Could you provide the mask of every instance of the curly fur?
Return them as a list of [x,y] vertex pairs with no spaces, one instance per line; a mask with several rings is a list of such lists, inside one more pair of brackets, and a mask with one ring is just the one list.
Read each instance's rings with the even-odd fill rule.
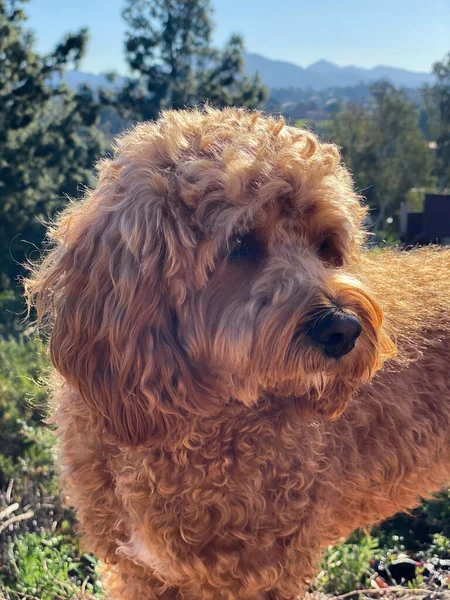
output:
[[[312,133],[286,125],[284,121],[237,109],[165,112],[157,122],[141,124],[118,140],[114,157],[99,163],[99,186],[62,213],[49,234],[55,245],[27,283],[27,293],[51,324],[50,353],[56,370],[54,380],[55,421],[59,430],[61,471],[70,500],[77,509],[85,545],[103,559],[111,597],[126,600],[145,599],[222,600],[295,599],[315,572],[322,547],[363,526],[415,505],[419,499],[449,480],[450,252],[438,250],[361,252],[365,214],[335,145],[321,143]],[[353,351],[338,359],[329,359],[308,338],[308,324],[334,308],[356,315],[364,327]],[[245,241],[246,253],[232,252]]]

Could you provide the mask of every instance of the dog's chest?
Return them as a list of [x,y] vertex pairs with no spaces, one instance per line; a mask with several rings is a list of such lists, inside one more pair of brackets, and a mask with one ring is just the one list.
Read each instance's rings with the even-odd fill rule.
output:
[[163,530],[199,549],[209,546],[216,537],[223,544],[232,546],[243,539],[260,539],[262,544],[270,532],[270,540],[292,536],[305,514],[314,502],[317,491],[317,474],[324,471],[321,429],[308,428],[308,434],[300,428],[286,427],[277,430],[270,426],[243,426],[234,430],[218,429],[213,434],[201,436],[171,451],[151,450],[130,453],[123,457],[125,462],[116,481],[119,492],[137,529],[146,528],[145,537],[154,539]]

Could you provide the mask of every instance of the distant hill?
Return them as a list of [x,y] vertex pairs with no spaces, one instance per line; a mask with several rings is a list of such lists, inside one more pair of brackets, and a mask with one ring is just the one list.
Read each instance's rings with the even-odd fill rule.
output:
[[318,91],[333,87],[353,86],[362,83],[370,83],[380,79],[387,79],[397,86],[415,88],[434,81],[433,74],[422,72],[414,72],[394,67],[378,66],[371,69],[366,69],[353,66],[341,67],[322,59],[306,68],[288,62],[269,59],[258,54],[246,53],[244,54],[246,70],[250,76],[258,71],[268,88],[282,88],[286,87],[303,88],[308,88]]
[[[321,60],[305,68],[289,62],[269,59],[258,54],[244,53],[246,73],[253,76],[258,71],[268,88],[285,88],[289,87],[319,91],[334,87],[346,87],[361,84],[367,84],[380,79],[389,79],[394,85],[409,88],[417,88],[426,83],[432,83],[434,79],[432,74],[423,72],[414,72],[393,67],[379,66],[370,69],[366,69],[353,66],[341,67],[325,60]],[[88,83],[95,88],[102,86],[107,87],[120,87],[127,78],[119,76],[112,85],[104,73],[98,74],[73,70],[66,73],[65,80],[68,85],[74,88],[81,83]]]
[[[114,82],[110,82],[106,74],[105,73],[95,74],[88,72],[72,70],[65,73],[64,80],[67,85],[73,89],[77,88],[80,84],[89,84],[95,89],[100,87],[111,88],[118,88],[123,85],[127,78],[122,76],[117,76]],[[52,81],[57,83],[57,77],[53,77]]]

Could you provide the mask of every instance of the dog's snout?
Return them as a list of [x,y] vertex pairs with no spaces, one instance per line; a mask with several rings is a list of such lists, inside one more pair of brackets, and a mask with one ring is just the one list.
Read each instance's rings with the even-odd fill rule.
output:
[[308,334],[312,341],[323,349],[324,353],[329,357],[338,358],[348,353],[354,348],[356,341],[362,330],[362,326],[359,320],[354,316],[348,313],[337,312],[329,313],[325,316],[315,320],[308,329]]

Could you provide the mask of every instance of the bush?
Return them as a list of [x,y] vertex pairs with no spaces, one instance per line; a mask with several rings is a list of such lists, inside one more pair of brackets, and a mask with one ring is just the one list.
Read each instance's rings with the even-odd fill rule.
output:
[[4,477],[0,482],[4,484],[4,478],[13,475],[7,466],[12,466],[21,458],[25,457],[27,450],[37,443],[35,430],[35,426],[41,426],[43,417],[45,413],[46,389],[44,383],[39,383],[43,375],[48,369],[48,364],[42,342],[21,337],[17,339],[0,339],[0,454],[3,458],[3,464],[0,462],[0,477]]
[[324,593],[342,594],[356,590],[370,587],[370,579],[372,572],[371,565],[379,549],[378,540],[369,536],[360,538],[359,543],[346,543],[340,546],[335,547],[331,546],[325,552],[322,560],[321,571],[315,581],[314,588],[326,592]]
[[19,597],[38,598],[42,600],[51,600],[58,598],[80,597],[81,588],[90,593],[99,592],[100,585],[94,573],[95,558],[81,552],[74,530],[75,519],[73,513],[64,506],[56,472],[54,451],[55,441],[53,430],[45,423],[47,392],[43,379],[48,375],[49,367],[45,346],[41,341],[23,336],[16,339],[0,339],[0,596],[11,600]]
[[101,587],[94,573],[95,559],[89,555],[80,553],[79,547],[75,538],[67,535],[55,535],[50,532],[28,533],[22,536],[18,536],[10,546],[8,566],[4,574],[0,576],[6,594],[33,596],[43,600],[53,600],[57,598],[72,598],[81,591],[90,593],[101,592]]

